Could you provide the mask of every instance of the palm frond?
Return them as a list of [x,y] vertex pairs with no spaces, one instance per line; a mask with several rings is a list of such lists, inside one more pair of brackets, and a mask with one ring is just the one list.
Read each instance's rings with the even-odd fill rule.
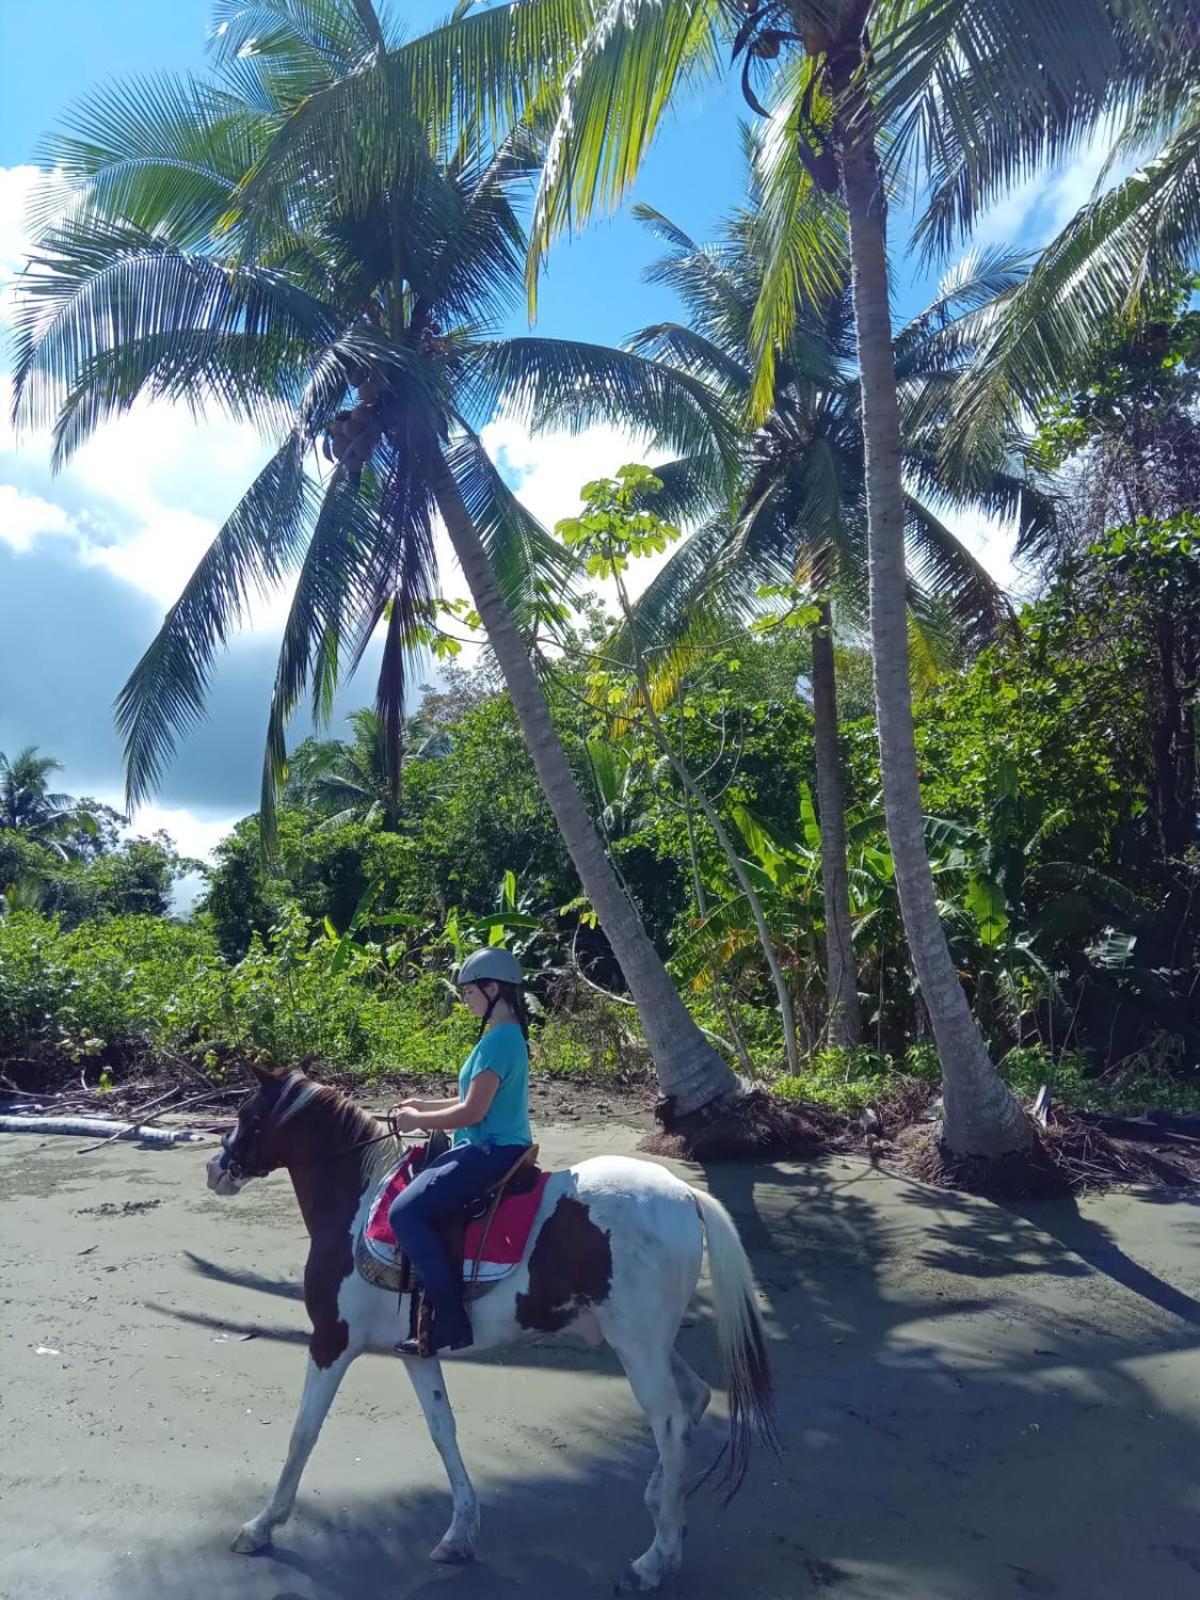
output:
[[[54,421],[55,400],[76,388],[89,372],[102,370],[109,388],[108,407],[127,406],[166,360],[166,342],[176,338],[180,361],[191,339],[202,356],[197,370],[208,372],[222,336],[240,336],[265,351],[274,341],[312,351],[329,342],[337,330],[329,307],[281,274],[253,264],[234,265],[175,248],[168,238],[119,222],[87,217],[69,222],[46,238],[22,279],[16,318],[15,412],[33,425]],[[128,345],[130,355],[105,362],[106,357]],[[79,424],[71,433],[74,443],[83,435]],[[97,417],[106,413],[98,400]]]
[[377,593],[368,580],[378,529],[381,484],[372,468],[353,475],[340,466],[332,474],[311,531],[281,643],[267,726],[260,811],[260,833],[268,849],[274,841],[277,790],[287,771],[286,732],[292,715],[316,670],[329,674],[335,646],[377,601]]
[[772,117],[758,147],[754,181],[761,196],[755,221],[762,254],[762,274],[751,326],[751,353],[754,371],[750,418],[757,423],[767,415],[775,395],[777,354],[791,343],[802,312],[842,292],[848,277],[848,250],[844,212],[840,199],[817,188],[798,150],[799,124],[818,64],[807,55],[790,63],[781,74]]
[[693,0],[688,4],[664,4],[662,0],[595,0],[586,35],[578,45],[558,91],[557,112],[548,140],[546,159],[533,208],[526,279],[531,311],[535,308],[539,265],[552,240],[589,219],[595,210],[614,209],[630,188],[672,97],[685,86],[717,71],[730,29],[730,14],[723,0]]
[[[959,368],[990,324],[994,302],[1019,287],[1033,259],[1032,252],[999,247],[969,251],[944,274],[933,302],[895,333],[894,348],[897,380],[902,383],[927,374]],[[983,311],[983,318],[970,315]]]
[[964,634],[978,642],[992,635],[1011,614],[1011,609],[995,581],[979,561],[945,525],[925,502],[906,491],[905,496],[908,541],[914,560],[915,576],[923,588],[945,604]]
[[218,69],[250,56],[285,61],[293,68],[301,61],[307,62],[310,72],[328,78],[353,72],[373,52],[387,48],[388,43],[374,6],[338,0],[215,0],[210,51]]
[[693,375],[722,388],[731,396],[747,395],[751,378],[742,362],[693,329],[677,322],[662,322],[639,330],[625,341],[625,347],[635,353]]
[[714,244],[698,244],[659,212],[640,203],[632,208],[632,215],[668,246],[667,252],[644,270],[643,281],[675,293],[687,311],[689,326],[732,355],[744,348],[754,307],[755,287],[741,268],[745,253],[738,241],[724,239]]
[[996,197],[1034,176],[1045,163],[1065,159],[1107,118],[1123,117],[1181,49],[1196,48],[1195,13],[1188,0],[1110,5],[1104,0],[1058,0],[1052,5],[1030,7],[1021,0],[937,0],[917,7],[908,0],[887,0],[872,21],[877,47],[871,70],[880,121],[895,128],[894,159],[917,163],[932,180],[927,208],[918,229],[931,251],[945,249]]
[[652,445],[680,452],[709,465],[715,477],[737,475],[738,442],[735,428],[718,396],[702,381],[632,353],[574,341],[539,338],[519,338],[476,345],[469,358],[471,370],[466,389],[474,413],[489,415],[502,408],[537,429],[552,426],[580,429],[602,421],[644,434]]
[[[311,193],[310,173],[334,174],[338,193],[351,206],[395,188],[422,159],[437,161],[446,154],[448,130],[468,130],[502,139],[523,121],[530,122],[540,97],[559,81],[587,33],[595,8],[591,0],[515,0],[509,4],[470,12],[424,34],[381,51],[363,37],[363,48],[324,62],[324,79],[305,82],[290,104],[255,168],[248,175],[230,219],[240,218],[268,231],[301,208],[320,205],[320,193]],[[319,40],[306,65],[315,69],[325,58]],[[290,48],[285,32],[277,35],[284,52]]]
[[1120,317],[1135,317],[1142,294],[1170,280],[1200,252],[1200,103],[1193,121],[1181,127],[1161,152],[1107,194],[1081,209],[1048,247],[1023,282],[999,302],[960,390],[956,436],[961,448],[992,448],[996,439],[1010,433],[1018,419],[1058,393],[1084,360],[1099,331]]
[[211,404],[234,420],[254,424],[267,434],[278,435],[289,427],[299,403],[299,370],[309,348],[277,337],[197,330],[185,338],[171,332],[125,343],[95,356],[82,365],[74,385],[59,404],[53,427],[53,465],[60,466],[104,423],[127,412],[139,397],[184,404],[198,416]]
[[[657,654],[679,643],[691,624],[701,625],[729,601],[722,579],[728,572],[730,553],[736,549],[736,531],[728,517],[718,515],[694,530],[679,542],[635,602],[633,609],[638,636],[647,651]],[[617,656],[626,656],[623,625],[613,643]]]
[[507,485],[477,435],[465,427],[446,453],[446,459],[477,532],[506,604],[520,628],[528,629],[540,598],[548,593],[570,605],[579,601],[576,564],[563,546],[544,528]]
[[[195,245],[210,235],[239,181],[256,160],[269,133],[270,119],[263,111],[197,77],[136,76],[104,84],[76,103],[38,150],[40,163],[61,173],[72,191],[72,207],[82,207],[146,231],[165,230],[179,247]],[[51,217],[34,213],[42,232]]]
[[117,699],[114,717],[123,739],[127,798],[131,808],[147,799],[156,789],[180,735],[200,720],[215,655],[243,619],[251,596],[269,592],[295,563],[314,510],[312,488],[304,473],[305,440],[294,433],[261,473],[218,534]]
[[639,202],[632,206],[630,214],[659,239],[684,255],[689,255],[698,251],[698,244],[682,228],[656,208],[644,202]]

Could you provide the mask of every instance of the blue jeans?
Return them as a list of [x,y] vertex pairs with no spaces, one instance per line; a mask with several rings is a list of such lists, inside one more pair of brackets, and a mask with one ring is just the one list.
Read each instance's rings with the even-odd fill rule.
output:
[[391,1205],[388,1216],[399,1247],[409,1259],[434,1308],[433,1343],[438,1348],[471,1342],[471,1327],[463,1304],[461,1275],[449,1259],[433,1223],[459,1214],[490,1185],[499,1181],[517,1161],[525,1146],[463,1144],[450,1149],[422,1171]]

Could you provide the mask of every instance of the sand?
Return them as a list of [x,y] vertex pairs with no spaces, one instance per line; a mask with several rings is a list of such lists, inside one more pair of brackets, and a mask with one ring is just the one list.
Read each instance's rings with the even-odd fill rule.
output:
[[[263,1504],[280,1466],[302,1376],[306,1322],[298,1290],[305,1238],[286,1177],[277,1175],[224,1202],[204,1190],[205,1145],[156,1152],[120,1144],[80,1157],[76,1139],[0,1135],[0,1595],[5,1600],[425,1600],[555,1600],[602,1595],[650,1536],[640,1494],[653,1460],[648,1432],[614,1360],[551,1342],[453,1365],[447,1381],[484,1514],[478,1562],[467,1570],[436,1569],[426,1558],[449,1518],[445,1481],[398,1360],[363,1357],[346,1380],[274,1552],[250,1559],[229,1553],[231,1536]],[[1033,1595],[1089,1600],[1183,1600],[1200,1594],[1200,1216],[1195,1203],[1121,1195],[1011,1210],[941,1194],[837,1157],[820,1165],[725,1166],[690,1172],[730,1205],[758,1271],[775,1359],[785,1457],[758,1456],[743,1494],[727,1507],[707,1490],[692,1499],[686,1564],[676,1591],[695,1600],[986,1600]],[[544,1158],[555,1164],[603,1150],[633,1151],[640,1130],[619,1113],[540,1128]],[[719,1372],[703,1293],[680,1339],[685,1357],[711,1379]],[[700,1464],[720,1445],[723,1404],[720,1395],[697,1443]]]

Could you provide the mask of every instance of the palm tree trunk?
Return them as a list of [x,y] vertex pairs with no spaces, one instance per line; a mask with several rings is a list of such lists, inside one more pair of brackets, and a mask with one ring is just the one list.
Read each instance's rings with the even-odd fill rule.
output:
[[682,1001],[644,929],[640,917],[618,881],[571,771],[546,701],[451,471],[438,449],[429,464],[433,493],[506,683],[529,753],[582,885],[595,910],[636,1002],[663,1093],[676,1117],[683,1117],[736,1093],[738,1085],[733,1071],[701,1034]]
[[886,819],[903,919],[921,991],[931,1020],[942,1070],[944,1109],[943,1140],[954,1154],[992,1157],[1029,1147],[1033,1128],[990,1059],[948,951],[938,913],[924,836],[913,727],[905,599],[905,524],[901,469],[899,413],[893,355],[886,250],[885,198],[869,104],[851,91],[862,57],[855,48],[836,58],[833,85],[839,108],[835,121],[835,141],[849,224],[853,299],[862,394],[869,535],[870,608],[875,690]]
[[811,635],[816,788],[825,915],[829,1013],[829,1041],[837,1048],[855,1048],[861,1041],[861,1021],[850,915],[844,799],[841,780],[836,678],[829,602],[820,602],[820,618]]

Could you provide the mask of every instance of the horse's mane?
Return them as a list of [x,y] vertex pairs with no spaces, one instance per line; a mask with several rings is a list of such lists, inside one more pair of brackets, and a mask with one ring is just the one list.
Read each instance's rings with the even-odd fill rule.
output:
[[[328,1141],[331,1153],[340,1149],[347,1150],[365,1140],[375,1140],[384,1130],[377,1118],[356,1104],[343,1092],[331,1085],[319,1083],[301,1069],[297,1069],[313,1089],[305,1100],[304,1111],[314,1113],[322,1123],[322,1139]],[[371,1143],[366,1143],[356,1152],[365,1181],[372,1182],[382,1178],[399,1157],[399,1142],[393,1135]]]

